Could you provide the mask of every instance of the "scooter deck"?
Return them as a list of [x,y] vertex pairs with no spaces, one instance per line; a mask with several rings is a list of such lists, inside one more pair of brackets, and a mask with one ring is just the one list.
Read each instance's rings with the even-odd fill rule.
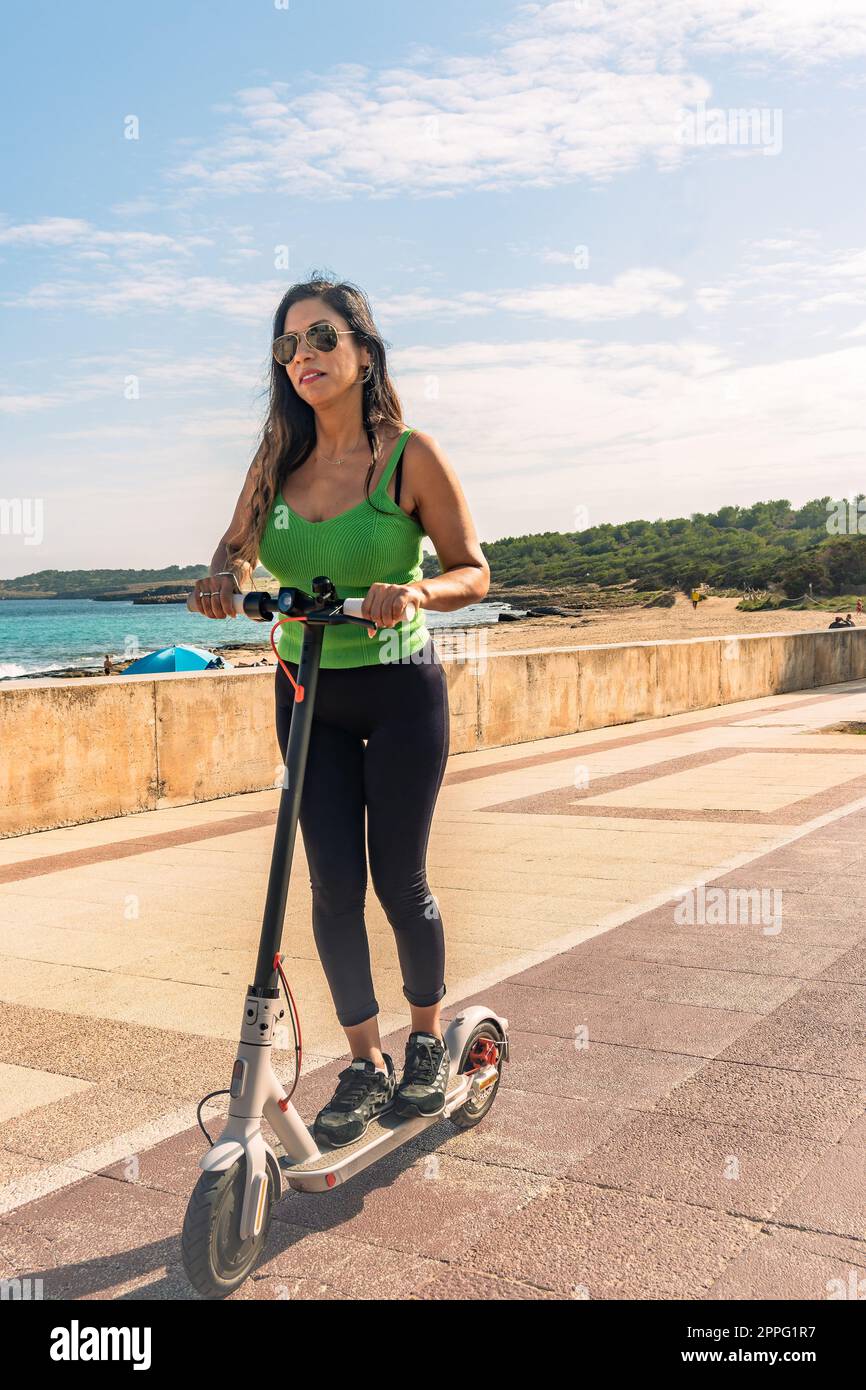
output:
[[308,1131],[321,1150],[317,1157],[294,1163],[285,1155],[278,1156],[279,1165],[290,1186],[299,1190],[327,1190],[350,1177],[380,1157],[443,1118],[465,1095],[467,1088],[467,1076],[456,1074],[449,1078],[444,1109],[433,1115],[425,1116],[401,1117],[392,1110],[384,1112],[370,1122],[365,1133],[346,1146],[330,1146],[316,1139],[310,1126]]

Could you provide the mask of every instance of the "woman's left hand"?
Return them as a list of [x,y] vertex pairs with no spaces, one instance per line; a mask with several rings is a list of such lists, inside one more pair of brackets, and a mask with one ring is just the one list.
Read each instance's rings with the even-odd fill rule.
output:
[[418,611],[423,605],[423,594],[417,586],[379,583],[374,583],[370,588],[365,598],[362,608],[362,616],[368,618],[379,627],[392,627],[404,620],[404,614],[408,604],[413,603]]

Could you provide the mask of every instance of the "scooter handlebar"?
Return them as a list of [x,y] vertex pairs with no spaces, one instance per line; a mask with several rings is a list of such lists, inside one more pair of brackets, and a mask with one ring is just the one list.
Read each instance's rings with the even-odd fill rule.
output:
[[[250,612],[250,605],[246,601],[252,597],[249,593],[233,593],[232,600],[235,614],[239,616],[246,616],[258,621],[264,620],[265,616],[258,607],[257,603],[253,602],[254,612]],[[343,600],[342,609],[346,616],[361,619],[364,597],[350,597]],[[411,622],[417,612],[415,603],[408,603],[402,621]],[[193,612],[200,612],[195,605],[195,593],[189,595],[186,607]]]

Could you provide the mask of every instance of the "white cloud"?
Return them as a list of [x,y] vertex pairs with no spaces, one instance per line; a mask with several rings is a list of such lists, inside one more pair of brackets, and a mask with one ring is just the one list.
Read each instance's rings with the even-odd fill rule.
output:
[[112,205],[111,211],[114,215],[122,217],[139,217],[161,212],[160,204],[156,200],[142,196]]
[[382,321],[420,317],[439,318],[463,317],[490,313],[492,305],[483,297],[472,292],[459,292],[449,297],[440,296],[421,290],[392,295],[379,296],[376,300],[375,311]]
[[190,194],[240,195],[261,192],[339,199],[355,194],[453,196],[463,191],[556,186],[582,177],[602,182],[651,158],[661,170],[678,167],[686,156],[679,132],[681,113],[710,98],[710,83],[694,67],[725,54],[776,73],[779,59],[797,71],[866,53],[866,14],[861,0],[681,0],[559,0],[555,3],[521,5],[512,21],[489,33],[486,51],[455,55],[418,47],[403,65],[378,71],[354,63],[322,68],[315,76],[315,100],[288,80],[240,90],[225,111],[230,120],[218,140],[199,147],[172,172],[172,180]]
[[[685,311],[684,282],[677,276],[657,267],[635,267],[617,276],[608,284],[581,279],[488,291],[460,291],[448,298],[423,289],[376,298],[376,312],[383,322],[410,319],[453,319],[502,313],[529,314],[548,319],[571,321],[598,321],[624,319],[648,312],[671,318]],[[96,280],[77,279],[47,280],[5,300],[9,306],[39,310],[74,309],[103,316],[146,311],[206,312],[257,323],[267,323],[285,287],[282,281],[238,283],[214,276],[188,275],[164,265],[141,262],[116,269]]]
[[569,529],[577,502],[590,506],[591,522],[687,514],[725,504],[785,495],[799,502],[845,484],[863,456],[862,381],[866,363],[864,346],[741,368],[716,349],[694,342],[648,345],[532,340],[518,343],[461,343],[434,351],[418,348],[394,355],[406,420],[432,432],[448,451],[465,485],[482,537]]
[[165,234],[140,231],[113,231],[99,228],[84,220],[60,217],[49,217],[34,223],[0,227],[0,245],[34,247],[58,247],[79,249],[84,255],[96,248],[107,247],[120,252],[164,251],[184,255],[192,254],[194,247],[211,244],[210,238],[192,235],[180,238]]
[[582,280],[487,291],[463,291],[447,297],[421,292],[376,298],[376,310],[383,320],[413,318],[445,319],[501,313],[527,314],[551,320],[596,321],[623,319],[646,313],[656,313],[663,317],[673,317],[684,312],[683,281],[677,276],[658,268],[634,268],[615,277],[610,285]]
[[64,396],[55,394],[31,392],[33,393],[20,392],[13,394],[0,394],[0,414],[19,415],[51,409],[64,403]]
[[587,282],[552,284],[500,293],[494,297],[495,308],[502,311],[540,315],[547,318],[577,321],[599,321],[629,318],[644,313],[656,313],[664,317],[673,317],[683,312],[686,306],[681,294],[683,282],[679,277],[663,270],[636,268],[616,276],[610,285]]
[[866,305],[866,248],[857,246],[839,249],[822,246],[810,235],[805,233],[796,239],[762,239],[746,243],[747,257],[719,285],[701,288],[694,296],[700,307],[711,313],[723,309],[742,310],[746,305],[751,307],[753,328],[759,322],[755,311],[762,306],[812,316],[833,308]]
[[213,276],[183,274],[175,270],[141,264],[111,274],[98,281],[74,280],[48,280],[35,285],[23,293],[8,296],[5,302],[12,307],[32,309],[76,309],[103,316],[129,313],[175,311],[212,313],[255,323],[267,323],[285,288],[283,281],[233,282]]
[[[265,352],[256,360],[217,352],[205,357],[182,357],[153,350],[123,348],[114,356],[107,355],[75,358],[57,367],[51,390],[0,394],[0,414],[44,413],[61,408],[67,416],[70,408],[96,401],[107,407],[113,402],[121,405],[129,421],[141,402],[145,409],[163,410],[194,400],[223,397],[231,391],[247,401],[264,388],[269,361]],[[51,438],[65,440],[122,438],[125,431],[140,427],[125,422],[52,430]],[[127,377],[136,377],[140,396],[135,400],[126,399]],[[38,366],[39,375],[44,375],[44,365]],[[213,411],[206,418],[215,419]]]
[[732,291],[730,287],[718,287],[708,286],[700,289],[695,293],[695,300],[699,307],[708,313],[713,313],[727,306],[732,297]]
[[665,168],[680,164],[685,153],[677,134],[681,109],[709,96],[704,80],[680,74],[587,72],[584,57],[569,63],[551,51],[519,50],[513,58],[439,59],[435,73],[411,68],[366,74],[338,87],[331,72],[320,79],[316,90],[328,100],[314,103],[284,83],[237,93],[233,124],[219,141],[203,148],[171,172],[172,180],[188,189],[227,195],[286,192],[316,198],[345,198],[360,192],[384,197],[398,194],[453,195],[462,191],[556,186],[582,176],[603,180],[635,166],[647,154]]
[[725,55],[753,60],[781,60],[792,67],[804,69],[866,53],[866,13],[861,0],[650,0],[558,0],[554,3],[523,4],[519,19],[508,29],[518,43],[534,23],[539,35],[554,35],[560,44],[568,44],[577,31],[605,57],[615,53],[629,70],[640,70],[664,57],[669,64],[682,63],[686,51],[712,56]]

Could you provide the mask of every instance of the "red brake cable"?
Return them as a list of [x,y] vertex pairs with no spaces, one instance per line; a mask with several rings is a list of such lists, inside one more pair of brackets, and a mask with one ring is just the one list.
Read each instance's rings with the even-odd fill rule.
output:
[[278,953],[274,956],[273,968],[278,972],[286,993],[296,1045],[296,1066],[295,1079],[291,1090],[283,1101],[279,1102],[280,1108],[285,1110],[297,1086],[300,1075],[302,1062],[302,1044],[300,1018],[297,1008],[282,966],[282,955]]
[[278,662],[284,671],[295,690],[295,704],[304,700],[305,688],[297,683],[278,652],[274,638],[276,628],[288,622],[297,621],[302,623],[306,620],[302,617],[286,617],[275,621],[270,630],[270,641]]

